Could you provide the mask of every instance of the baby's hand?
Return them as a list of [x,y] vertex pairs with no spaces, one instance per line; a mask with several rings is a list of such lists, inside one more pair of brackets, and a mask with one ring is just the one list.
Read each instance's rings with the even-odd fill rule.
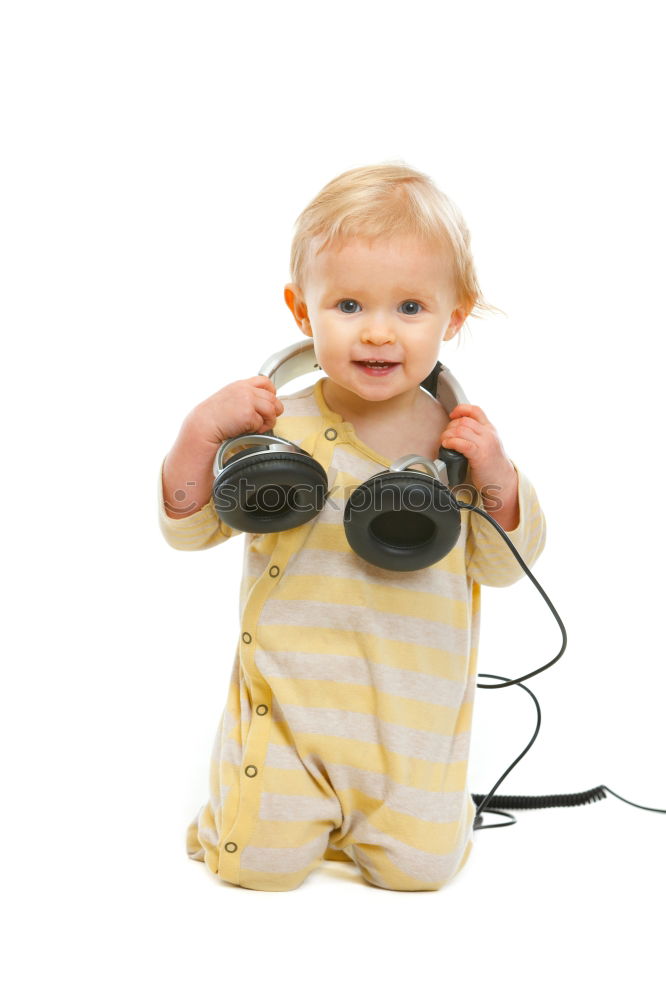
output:
[[483,497],[486,487],[500,487],[502,491],[498,498],[505,504],[511,505],[517,495],[518,478],[516,470],[506,454],[496,430],[480,407],[469,404],[459,404],[449,413],[450,421],[442,435],[441,442],[442,446],[460,452],[468,459],[469,479]]
[[274,384],[267,376],[257,375],[245,380],[238,380],[222,388],[194,408],[188,419],[202,439],[216,445],[231,438],[245,434],[266,432],[273,427],[277,418],[284,411],[284,404],[277,398]]

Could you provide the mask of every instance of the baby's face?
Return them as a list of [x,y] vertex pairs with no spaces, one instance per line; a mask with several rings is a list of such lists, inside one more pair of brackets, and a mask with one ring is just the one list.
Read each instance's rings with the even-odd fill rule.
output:
[[[437,361],[441,342],[455,336],[465,319],[465,313],[457,304],[449,263],[441,253],[416,239],[375,240],[371,242],[357,238],[334,249],[329,247],[315,256],[311,264],[305,289],[290,284],[285,287],[285,298],[303,333],[312,336],[318,363],[334,383],[364,400],[377,402],[413,391],[430,372]],[[377,375],[360,362],[370,359],[391,361],[392,365]]]

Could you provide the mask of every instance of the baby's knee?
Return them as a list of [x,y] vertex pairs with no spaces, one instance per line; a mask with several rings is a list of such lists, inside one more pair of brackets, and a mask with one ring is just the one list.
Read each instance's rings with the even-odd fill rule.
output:
[[399,870],[388,870],[384,867],[380,874],[367,867],[361,869],[364,880],[374,887],[396,891],[433,891],[441,889],[451,881],[453,877],[445,877],[437,873],[425,873],[420,877],[416,878]]
[[464,866],[469,856],[472,845],[471,839],[467,844],[462,854],[433,854],[405,846],[401,848],[390,848],[371,845],[354,846],[354,857],[365,880],[376,887],[398,891],[436,891],[449,885]]
[[240,869],[238,887],[260,891],[279,892],[292,891],[301,886],[312,869],[311,868],[304,872],[267,872],[249,869]]
[[323,854],[328,842],[328,830],[305,844],[291,847],[260,847],[248,846],[241,852],[236,865],[227,863],[222,859],[217,873],[222,880],[231,882],[239,887],[264,891],[288,891],[298,888],[313,870],[321,864]]

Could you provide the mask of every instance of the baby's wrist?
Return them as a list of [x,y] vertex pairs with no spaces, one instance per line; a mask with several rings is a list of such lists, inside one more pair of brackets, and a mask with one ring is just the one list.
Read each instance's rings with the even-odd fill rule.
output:
[[216,452],[220,445],[226,438],[220,435],[219,429],[214,425],[195,407],[186,418],[181,429],[181,436],[188,445],[196,450],[207,454]]

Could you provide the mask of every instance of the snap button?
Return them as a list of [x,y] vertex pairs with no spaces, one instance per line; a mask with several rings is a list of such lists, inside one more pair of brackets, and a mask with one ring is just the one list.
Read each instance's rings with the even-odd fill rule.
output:
[[327,428],[325,432],[325,437],[329,440],[334,440],[337,436],[337,431],[333,428]]
[[250,633],[246,632],[244,632],[242,636],[244,642],[249,644],[252,640],[252,637]]
[[280,570],[278,566],[274,565],[270,567],[269,574],[271,577],[275,577],[279,574]]
[[256,766],[252,765],[248,765],[245,769],[245,774],[250,777],[256,776],[257,770]]
[[262,716],[266,714],[268,712],[268,708],[265,704],[261,704],[257,706],[256,711],[257,714]]
[[237,849],[237,844],[233,842],[227,842],[225,845],[225,850],[230,853],[234,853]]

